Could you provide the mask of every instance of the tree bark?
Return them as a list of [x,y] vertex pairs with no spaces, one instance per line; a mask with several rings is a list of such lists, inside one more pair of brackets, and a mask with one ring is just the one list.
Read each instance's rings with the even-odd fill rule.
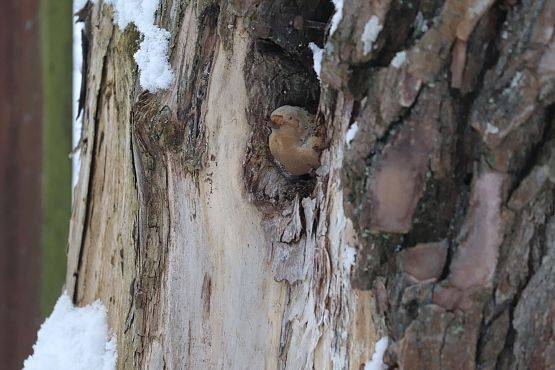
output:
[[[101,299],[108,307],[110,325],[117,336],[118,368],[360,368],[372,358],[375,343],[382,335],[391,337],[385,363],[403,369],[547,369],[555,360],[553,330],[555,283],[555,254],[553,110],[555,78],[554,3],[550,1],[495,2],[491,0],[401,1],[363,2],[344,0],[337,29],[329,24],[335,8],[327,1],[163,1],[157,10],[157,24],[171,32],[171,64],[177,76],[171,88],[153,94],[140,89],[133,57],[139,35],[132,28],[122,31],[113,25],[111,8],[100,1],[93,6],[87,18],[86,92],[84,96],[82,164],[72,215],[66,287],[78,305]],[[275,165],[267,147],[270,112],[285,104],[305,107],[327,131],[318,171],[302,178],[289,176]],[[314,73],[309,41],[325,48],[320,82]],[[346,142],[347,130],[359,130]]]

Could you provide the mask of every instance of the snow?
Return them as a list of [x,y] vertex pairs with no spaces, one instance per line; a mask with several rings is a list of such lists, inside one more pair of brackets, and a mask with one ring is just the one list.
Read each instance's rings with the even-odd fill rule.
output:
[[494,134],[494,135],[499,133],[499,128],[497,126],[493,125],[492,124],[488,122],[486,128],[486,134]]
[[399,68],[405,63],[406,59],[406,53],[405,51],[401,51],[401,52],[396,53],[395,57],[391,60],[391,66],[393,66],[395,68]]
[[167,88],[173,80],[173,72],[167,60],[168,50],[168,43],[170,35],[168,31],[156,27],[152,27],[149,31],[145,33],[144,39],[139,49],[134,56],[140,71],[140,83],[142,87],[150,91]]
[[345,140],[348,146],[350,146],[351,143],[354,139],[355,138],[359,128],[358,127],[358,123],[355,121],[349,128],[347,131],[345,138]]
[[99,300],[85,307],[75,307],[67,294],[63,293],[57,302],[52,313],[40,327],[36,344],[33,347],[33,353],[24,362],[23,370],[112,370],[116,368],[116,361],[117,355],[115,345],[115,337],[109,337],[105,308]]
[[510,87],[510,88],[514,89],[518,87],[519,87],[520,82],[522,78],[522,72],[518,71],[517,71],[511,82]]
[[386,350],[388,346],[388,337],[383,337],[376,343],[373,356],[371,361],[365,364],[364,370],[384,370],[388,367],[383,363],[383,357]]
[[308,45],[312,52],[313,53],[314,65],[313,67],[315,72],[318,77],[320,80],[321,65],[323,57],[323,49],[318,47],[316,44],[312,42]]
[[361,39],[363,43],[363,51],[365,55],[369,53],[372,49],[373,44],[376,40],[379,34],[383,27],[380,23],[379,18],[374,14],[366,24],[364,28],[363,32],[361,36]]
[[422,13],[422,12],[419,11],[415,19],[415,29],[419,32],[420,32],[424,33],[428,31],[428,26],[426,21]]
[[[88,0],[74,0],[73,3],[73,13],[75,13],[80,10],[86,5],[87,1]],[[93,3],[95,2],[94,0]]]
[[473,17],[481,16],[490,7],[494,1],[492,0],[475,0],[474,3],[471,2],[469,10],[469,14]]
[[331,20],[330,33],[330,37],[335,32],[343,16],[343,0],[332,0],[333,4],[335,8],[335,12]]
[[143,40],[140,45],[139,49],[134,56],[139,69],[140,83],[143,88],[152,92],[162,89],[168,88],[173,80],[174,75],[168,60],[168,52],[170,35],[168,31],[154,25],[155,13],[160,0],[107,0],[107,2],[113,6],[115,13],[115,20],[121,30],[125,29],[129,23],[134,23],[138,30],[143,36]]
[[348,245],[346,245],[343,256],[343,268],[346,270],[350,270],[350,268],[354,265],[357,253],[357,252],[355,248]]
[[[76,22],[77,17],[74,17],[73,30],[73,47],[72,98],[72,115],[73,119],[72,130],[72,147],[77,148],[81,139],[82,121],[82,117],[78,116],[78,106],[81,86],[82,52],[82,42],[81,33],[84,27],[84,23],[80,22]],[[71,157],[72,163],[72,190],[74,189],[77,183],[80,164],[80,150],[75,150]],[[83,8],[86,4],[86,0],[74,0],[73,5],[73,13],[75,13]]]

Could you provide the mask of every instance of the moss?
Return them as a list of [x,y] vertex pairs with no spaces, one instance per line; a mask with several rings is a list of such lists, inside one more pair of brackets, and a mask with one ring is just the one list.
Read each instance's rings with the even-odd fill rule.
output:
[[43,216],[42,227],[42,247],[41,309],[44,315],[50,312],[61,291],[65,279],[66,265],[66,251],[71,204],[71,163],[69,156],[71,151],[72,97],[72,0],[42,0],[40,10],[43,100],[42,211]]
[[125,30],[121,33],[121,37],[118,41],[116,45],[116,49],[117,51],[129,56],[132,60],[134,55],[138,50],[143,37],[139,32],[136,27],[132,22],[131,24],[127,26]]

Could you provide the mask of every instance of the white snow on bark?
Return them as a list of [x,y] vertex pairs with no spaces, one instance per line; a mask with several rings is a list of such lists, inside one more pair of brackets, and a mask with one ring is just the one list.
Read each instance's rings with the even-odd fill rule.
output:
[[[77,148],[81,139],[82,117],[78,115],[78,106],[81,86],[82,74],[81,76],[82,62],[82,37],[81,33],[84,27],[84,23],[80,22],[76,22],[76,17],[74,17],[73,30],[73,56],[72,87],[72,146],[74,150],[71,156],[72,164],[72,193],[77,183],[80,164],[80,152]],[[86,0],[74,0],[73,5],[73,12],[75,13],[83,8],[86,4]]]
[[350,268],[354,265],[356,258],[357,252],[355,248],[351,246],[347,245],[346,245],[344,250],[343,259],[343,268],[346,270],[350,270]]
[[406,59],[406,53],[405,51],[401,51],[401,52],[396,53],[395,57],[391,60],[391,66],[393,66],[395,68],[399,68],[405,63]]
[[358,128],[358,123],[355,121],[349,128],[346,133],[345,139],[347,146],[349,146],[356,136],[356,135],[358,132],[359,126]]
[[[86,5],[87,1],[88,0],[74,0],[73,3],[73,13],[74,13],[80,10]],[[92,0],[93,3],[97,2],[95,1],[97,0]]]
[[492,5],[493,1],[491,0],[475,0],[474,2],[470,4],[468,11],[471,16],[479,16],[485,13],[486,10]]
[[373,44],[376,40],[379,34],[383,27],[380,23],[379,18],[374,14],[366,24],[364,28],[363,32],[361,36],[361,39],[363,43],[363,51],[365,55],[369,53],[372,50]]
[[314,43],[310,42],[309,45],[308,45],[313,54],[314,65],[313,66],[315,72],[319,80],[320,80],[321,65],[322,62],[324,49],[320,48]]
[[415,19],[415,29],[416,31],[424,33],[428,31],[428,27],[427,22],[424,17],[422,13],[422,12],[419,11]]
[[107,0],[107,2],[113,6],[115,13],[115,20],[121,30],[125,29],[129,23],[134,23],[138,30],[143,36],[143,40],[140,45],[139,50],[135,53],[134,57],[139,69],[140,79],[140,83],[143,88],[152,92],[162,89],[168,88],[173,80],[174,75],[168,60],[168,54],[170,34],[167,30],[154,26],[155,14],[160,0]]
[[492,124],[488,122],[486,128],[486,134],[492,134],[494,135],[499,133],[499,128]]
[[333,4],[335,8],[335,12],[333,16],[332,15],[330,30],[330,37],[335,32],[342,18],[343,14],[343,0],[332,0]]
[[364,370],[384,370],[388,367],[383,363],[384,354],[388,346],[388,337],[383,337],[376,343],[373,356],[371,361],[365,364]]
[[113,335],[110,339],[106,316],[106,309],[99,300],[85,307],[75,307],[65,292],[58,300],[52,313],[40,327],[35,345],[33,345],[33,353],[24,362],[23,370],[47,370],[51,369],[62,370],[115,370],[117,357],[116,348],[116,341]]
[[514,76],[511,82],[510,87],[513,89],[518,88],[522,78],[522,72],[518,71],[517,71]]

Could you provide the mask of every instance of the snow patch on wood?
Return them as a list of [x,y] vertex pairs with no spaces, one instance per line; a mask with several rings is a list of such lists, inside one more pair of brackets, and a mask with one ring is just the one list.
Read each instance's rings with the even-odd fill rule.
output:
[[349,128],[346,134],[345,139],[347,146],[350,146],[351,142],[355,139],[356,135],[358,132],[359,126],[358,128],[358,123],[355,121]]
[[498,134],[500,130],[499,129],[497,126],[493,125],[492,124],[488,122],[486,126],[486,134]]
[[364,367],[364,370],[384,370],[388,367],[383,363],[383,358],[388,345],[389,340],[388,337],[383,337],[376,343],[374,353],[372,357],[371,361],[367,362]]
[[168,52],[170,35],[168,31],[154,25],[155,13],[159,4],[159,0],[107,0],[106,2],[114,7],[116,21],[121,30],[125,29],[129,23],[134,23],[138,30],[143,36],[143,40],[140,45],[139,50],[135,53],[134,57],[139,69],[140,79],[140,83],[143,88],[151,92],[168,88],[175,77],[168,60]]
[[399,68],[405,63],[406,59],[406,51],[402,51],[397,53],[396,53],[395,57],[391,60],[391,66],[393,66],[395,68]]
[[369,53],[372,49],[374,43],[383,27],[383,26],[380,22],[379,18],[374,14],[366,24],[364,28],[363,32],[361,36],[361,40],[363,43],[363,51],[365,55]]
[[80,307],[75,307],[67,294],[63,293],[58,300],[51,314],[41,326],[38,332],[37,341],[33,348],[33,353],[24,362],[23,370],[43,370],[47,369],[66,370],[88,370],[92,369],[107,370],[115,369],[117,355],[115,345],[115,335],[110,338],[105,308],[101,302],[97,301],[88,306]]
[[314,59],[313,66],[314,70],[319,80],[320,80],[321,68],[321,67],[323,56],[324,49],[318,47],[315,43],[311,42],[310,44],[309,42],[309,47],[313,54],[313,61]]
[[343,16],[343,0],[332,0],[333,3],[335,8],[335,12],[333,16],[331,21],[330,32],[330,37],[335,32]]

